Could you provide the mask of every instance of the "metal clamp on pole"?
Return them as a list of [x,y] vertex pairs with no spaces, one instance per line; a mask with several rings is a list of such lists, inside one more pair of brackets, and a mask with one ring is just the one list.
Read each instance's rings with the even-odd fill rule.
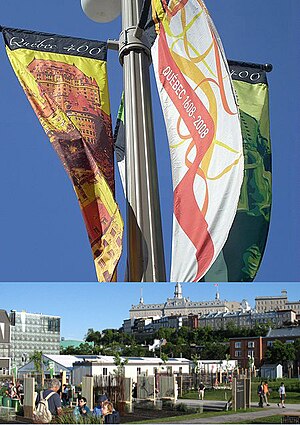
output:
[[108,39],[107,42],[107,48],[111,50],[117,50],[115,51],[119,50],[119,42],[118,40]]
[[[130,27],[120,32],[119,45],[119,59],[121,64],[123,65],[123,59],[125,55],[129,54],[130,51],[140,52],[144,52],[148,57],[151,63],[151,55],[150,44],[142,29],[142,33],[139,31],[137,31],[137,27]],[[137,35],[142,35],[138,38]]]

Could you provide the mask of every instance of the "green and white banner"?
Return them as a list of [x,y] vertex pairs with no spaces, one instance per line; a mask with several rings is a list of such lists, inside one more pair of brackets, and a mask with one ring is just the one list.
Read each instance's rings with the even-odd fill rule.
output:
[[237,96],[240,112],[243,140],[243,145],[245,168],[244,177],[236,216],[226,242],[220,254],[204,278],[205,281],[238,281],[252,281],[255,277],[261,263],[266,244],[269,229],[272,193],[271,180],[271,150],[269,112],[269,100],[267,76],[263,66],[231,61],[229,64],[232,77]]

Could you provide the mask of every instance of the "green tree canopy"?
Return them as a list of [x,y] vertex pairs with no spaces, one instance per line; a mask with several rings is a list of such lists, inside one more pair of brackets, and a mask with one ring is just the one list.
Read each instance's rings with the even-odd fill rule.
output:
[[288,362],[294,361],[296,358],[296,352],[295,345],[292,343],[285,343],[278,340],[274,340],[273,346],[269,347],[266,351],[265,358],[265,363],[280,363],[282,364]]

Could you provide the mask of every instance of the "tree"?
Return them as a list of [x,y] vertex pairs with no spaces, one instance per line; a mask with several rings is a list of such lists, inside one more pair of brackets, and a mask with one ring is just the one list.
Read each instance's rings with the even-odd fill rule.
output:
[[164,366],[165,365],[169,358],[167,354],[163,353],[161,353],[160,357],[163,362]]
[[35,372],[36,370],[37,375],[40,375],[41,377],[41,384],[43,387],[44,383],[44,368],[43,355],[42,351],[34,351],[32,355],[30,356],[29,360],[32,361],[33,361]]
[[129,346],[125,346],[122,351],[122,355],[124,356],[133,357],[145,357],[149,356],[149,352],[148,347],[142,347],[142,346],[135,343],[133,343],[133,344]]
[[296,339],[294,343],[295,352],[295,356],[298,363],[299,365],[300,361],[300,338],[298,339]]
[[194,354],[191,357],[191,358],[193,365],[193,372],[197,375],[199,372],[199,363],[200,357],[198,355]]
[[154,338],[161,339],[165,339],[169,342],[175,343],[174,342],[175,337],[176,339],[176,329],[172,328],[161,328],[155,333]]
[[203,348],[201,352],[201,358],[204,359],[209,359],[222,360],[225,358],[229,348],[227,344],[216,342],[209,342],[205,343]]
[[82,355],[87,354],[85,355],[92,354],[98,354],[99,352],[99,348],[98,346],[94,347],[94,346],[86,342],[87,343],[81,343],[78,347],[72,346],[70,346],[60,350],[60,354],[67,355]]
[[102,345],[107,345],[111,344],[115,342],[119,343],[120,341],[120,334],[118,330],[116,329],[104,329],[102,333],[102,337],[101,341]]
[[118,377],[124,376],[125,371],[124,368],[125,365],[128,364],[128,359],[122,359],[120,355],[121,354],[116,354],[114,358],[114,363],[117,367],[118,368],[114,370],[115,375]]
[[265,362],[270,363],[278,363],[285,364],[288,362],[293,362],[296,358],[296,352],[295,347],[293,343],[284,343],[278,340],[275,340],[272,347],[269,347],[266,351],[265,358]]
[[90,330],[89,328],[85,337],[85,341],[88,342],[94,342],[95,345],[100,345],[101,343],[101,332],[97,331],[94,331],[91,327]]

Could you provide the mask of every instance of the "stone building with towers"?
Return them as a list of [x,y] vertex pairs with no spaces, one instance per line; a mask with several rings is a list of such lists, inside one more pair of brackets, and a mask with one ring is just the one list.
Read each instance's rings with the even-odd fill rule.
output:
[[271,311],[288,310],[293,310],[296,314],[299,319],[300,315],[300,300],[290,301],[289,302],[288,297],[287,290],[283,289],[281,292],[281,295],[273,296],[257,296],[255,299],[255,309],[258,313],[262,313]]
[[242,307],[241,302],[233,301],[221,300],[218,289],[214,300],[204,301],[193,301],[188,297],[183,297],[182,286],[180,283],[176,283],[173,298],[168,298],[165,303],[153,304],[145,304],[142,295],[139,304],[135,305],[132,305],[129,311],[130,315],[130,319],[154,317],[161,318],[159,317],[180,316],[198,315],[207,314],[213,312],[233,312],[241,310]]

